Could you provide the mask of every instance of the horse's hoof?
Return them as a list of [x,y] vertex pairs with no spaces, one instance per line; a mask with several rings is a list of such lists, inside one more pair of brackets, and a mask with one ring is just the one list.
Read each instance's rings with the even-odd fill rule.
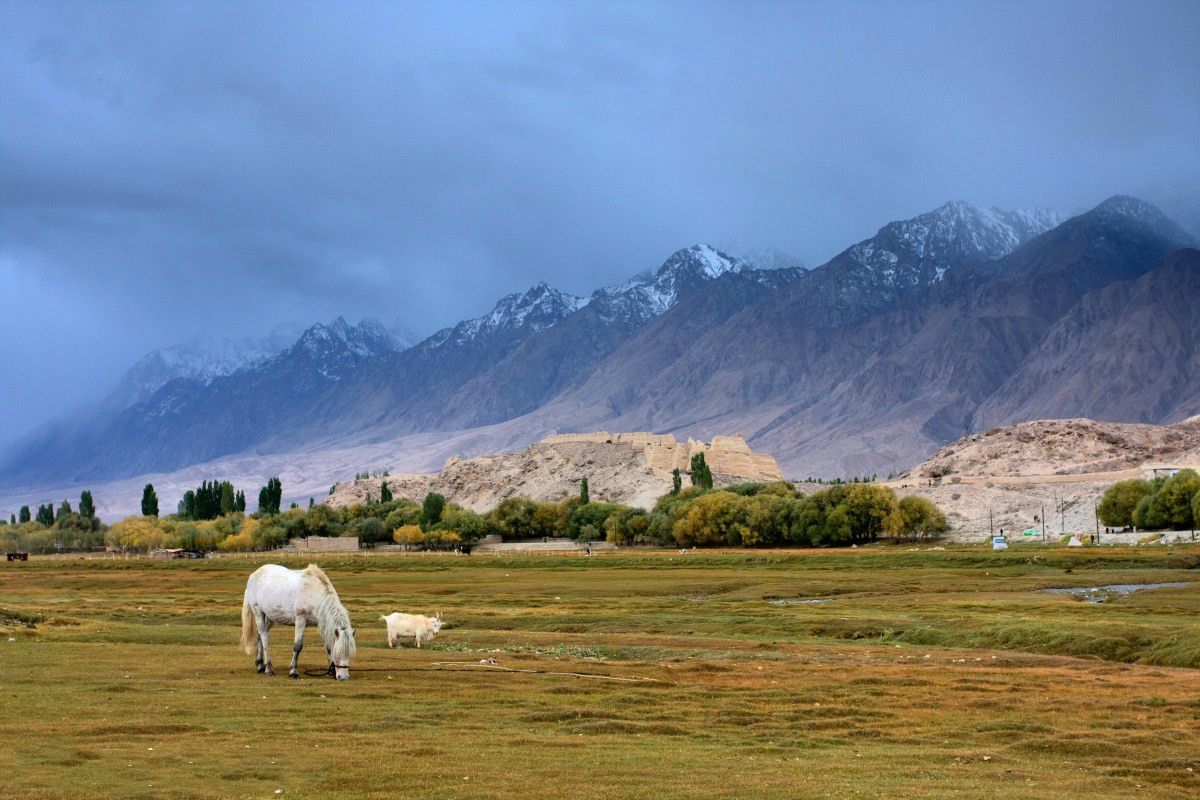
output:
[[290,673],[288,677],[291,679],[298,679],[299,677],[300,676],[296,673]]
[[257,673],[261,674],[265,672],[265,668],[261,666],[259,666],[255,669]]

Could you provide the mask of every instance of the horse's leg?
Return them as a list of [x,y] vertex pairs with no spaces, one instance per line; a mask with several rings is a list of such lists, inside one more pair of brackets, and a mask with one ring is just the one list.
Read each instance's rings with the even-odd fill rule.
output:
[[297,670],[298,658],[303,647],[303,635],[306,625],[306,621],[304,617],[298,616],[295,623],[295,635],[293,649],[293,656],[290,667],[289,678],[298,679],[299,675]]
[[265,615],[259,610],[253,610],[256,633],[256,656],[255,663],[257,673],[264,673],[266,669],[267,653],[263,641],[263,633],[265,626]]
[[268,636],[271,623],[270,619],[264,613],[259,612],[258,617],[259,643],[263,656],[264,667],[262,671],[268,675],[275,675],[269,653],[269,640]]

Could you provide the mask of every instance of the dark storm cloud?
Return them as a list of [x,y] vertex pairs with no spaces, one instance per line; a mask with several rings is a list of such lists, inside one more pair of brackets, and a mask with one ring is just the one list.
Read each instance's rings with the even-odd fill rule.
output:
[[0,419],[9,433],[72,402],[91,400],[143,351],[196,335],[259,335],[280,319],[401,318],[423,333],[486,310],[495,298],[543,279],[580,294],[658,263],[677,248],[706,239],[770,243],[815,265],[892,219],[910,216],[953,198],[1006,207],[1044,205],[1074,212],[1116,192],[1182,192],[1200,182],[1200,58],[1194,45],[1200,17],[1197,3],[1015,3],[442,4],[0,3],[0,283],[6,310],[0,325],[0,369],[6,377]]

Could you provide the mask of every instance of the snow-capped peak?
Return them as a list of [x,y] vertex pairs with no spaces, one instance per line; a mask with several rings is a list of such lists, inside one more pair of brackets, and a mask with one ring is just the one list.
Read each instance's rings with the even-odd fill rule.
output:
[[1132,225],[1144,230],[1153,231],[1156,235],[1182,246],[1195,247],[1197,240],[1157,206],[1134,197],[1121,195],[1116,195],[1105,200],[1089,212],[1079,217],[1079,219],[1114,227],[1124,227]]
[[168,381],[178,378],[196,380],[206,384],[214,379],[263,362],[278,354],[294,343],[303,329],[297,323],[280,323],[265,337],[233,339],[229,338],[207,339],[196,337],[187,342],[155,350],[147,354],[126,371],[105,402],[115,407],[122,408],[147,400]]
[[306,330],[297,342],[294,349],[302,349],[312,357],[324,358],[336,352],[344,352],[355,358],[363,358],[401,349],[395,338],[383,325],[373,318],[364,318],[358,326],[351,326],[341,315],[327,325],[318,322]]
[[683,294],[726,273],[740,271],[744,264],[707,244],[698,244],[675,252],[655,271],[641,273],[622,283],[597,290],[592,295],[592,302],[600,301],[606,307],[606,316],[623,316],[643,322],[664,312],[676,303]]
[[726,245],[721,245],[718,249],[740,262],[741,267],[739,271],[758,270],[807,270],[806,266],[802,260],[798,258],[769,245],[744,245],[733,243]]
[[572,295],[555,289],[544,282],[539,282],[525,292],[509,294],[499,300],[490,312],[484,316],[461,322],[452,328],[446,328],[434,334],[429,341],[432,346],[439,346],[448,341],[462,342],[491,337],[497,334],[514,331],[527,326],[532,332],[540,332],[556,324],[588,303],[588,299]]
[[706,244],[699,244],[688,250],[692,258],[698,262],[706,275],[710,278],[715,278],[736,268],[737,264],[735,260]]
[[852,260],[878,276],[882,283],[898,288],[929,284],[941,280],[947,270],[956,263],[990,261],[1003,257],[1030,239],[1060,224],[1065,219],[1053,211],[1037,209],[1012,212],[978,207],[962,201],[951,201],[932,211],[908,220],[889,223],[872,238],[850,248],[848,254]]

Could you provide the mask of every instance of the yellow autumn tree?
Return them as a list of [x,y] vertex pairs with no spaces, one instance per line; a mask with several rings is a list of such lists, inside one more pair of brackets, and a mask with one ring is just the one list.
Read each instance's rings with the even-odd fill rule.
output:
[[154,523],[153,518],[138,516],[130,516],[111,526],[105,537],[107,544],[130,550],[146,551],[161,547],[166,538],[167,534]]
[[393,539],[396,543],[410,547],[423,545],[425,542],[425,537],[424,533],[418,525],[404,525],[395,529],[393,533]]
[[240,532],[221,540],[217,545],[218,549],[228,552],[241,552],[253,550],[255,546],[254,535],[262,523],[258,518],[248,517],[243,522]]

